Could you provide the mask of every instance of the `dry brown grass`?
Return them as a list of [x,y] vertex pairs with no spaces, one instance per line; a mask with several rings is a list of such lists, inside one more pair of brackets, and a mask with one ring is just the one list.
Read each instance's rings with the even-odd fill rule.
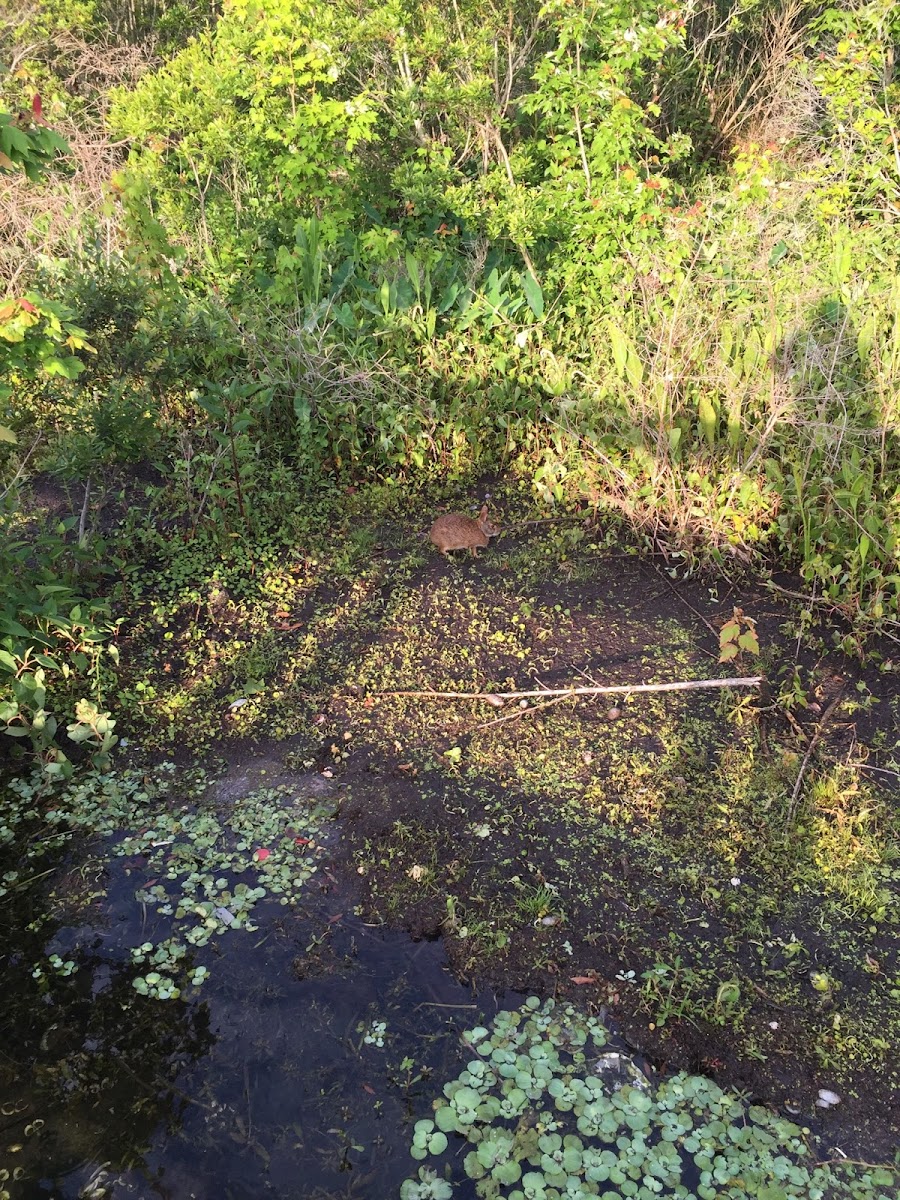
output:
[[779,0],[758,10],[751,26],[734,23],[743,6],[730,0],[701,0],[687,24],[686,45],[687,72],[669,82],[670,101],[677,110],[685,80],[693,87],[698,78],[712,136],[711,152],[725,152],[740,138],[767,141],[801,138],[815,121],[816,98],[796,67],[803,54],[807,32],[808,0]]
[[72,155],[37,184],[20,173],[0,175],[0,295],[19,295],[41,259],[64,257],[89,250],[109,256],[119,245],[119,229],[107,188],[112,173],[123,157],[124,147],[111,140],[104,126],[110,88],[132,84],[157,61],[152,43],[135,45],[89,42],[67,30],[50,39],[16,45],[10,35],[13,21],[22,22],[35,5],[14,2],[0,29],[0,43],[14,69],[27,77],[49,66],[59,78],[70,98],[70,116],[54,123],[54,127],[68,141]]

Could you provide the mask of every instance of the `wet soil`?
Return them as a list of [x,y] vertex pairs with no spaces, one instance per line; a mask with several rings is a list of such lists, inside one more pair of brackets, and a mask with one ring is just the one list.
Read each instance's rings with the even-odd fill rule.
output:
[[[121,730],[149,757],[162,745],[181,762],[214,752],[239,771],[258,755],[268,771],[310,771],[339,798],[340,840],[332,847],[334,876],[355,881],[361,919],[376,929],[405,931],[424,946],[439,938],[461,987],[570,996],[583,1006],[608,1010],[634,1047],[663,1069],[686,1067],[813,1123],[824,1155],[890,1162],[900,1142],[900,955],[897,936],[900,659],[891,643],[873,649],[865,667],[840,651],[840,616],[744,577],[684,581],[666,560],[637,554],[613,532],[582,521],[513,526],[478,559],[444,560],[421,542],[421,520],[374,514],[351,502],[336,531],[333,513],[325,536],[302,526],[293,545],[256,546],[252,572],[224,551],[195,561],[174,586],[170,566],[160,559],[118,601],[130,614],[122,635]],[[758,675],[763,687],[527,702],[524,706],[403,694],[418,691],[486,693]],[[718,630],[737,607],[755,622],[763,655],[720,666]],[[335,966],[327,954],[301,957],[294,946],[273,971],[279,988],[314,981]],[[841,1103],[825,1113],[814,1105],[820,1087],[838,1091]],[[803,585],[785,576],[773,583],[802,595]],[[503,521],[528,514],[509,500]],[[152,681],[136,705],[135,682]]]
[[[508,563],[500,546],[489,561],[429,561],[409,586],[416,599],[408,606],[388,592],[402,619],[386,618],[368,642],[357,695],[333,696],[326,704],[325,742],[352,734],[353,753],[336,768],[348,794],[343,809],[347,853],[365,877],[370,912],[421,937],[444,935],[451,961],[462,978],[607,1005],[633,1044],[663,1068],[686,1067],[786,1111],[812,1114],[820,1087],[839,1091],[842,1104],[819,1117],[834,1153],[891,1160],[900,1140],[897,1021],[889,1015],[900,976],[894,905],[899,881],[891,846],[897,829],[898,676],[887,647],[866,669],[833,648],[834,627],[818,626],[796,639],[796,607],[776,592],[744,583],[671,583],[664,566],[611,549],[598,552],[594,570],[563,570],[529,588],[526,614],[505,641],[484,636],[509,622]],[[375,695],[393,688],[514,690],[721,676],[716,633],[738,604],[755,622],[764,653],[765,686],[728,697],[703,690],[683,696],[593,698],[518,714],[474,702]],[[835,894],[834,875],[848,858],[828,862],[828,825],[856,819],[838,802],[810,791],[833,764],[866,762],[853,783],[880,795],[883,841],[876,870],[882,906]],[[745,655],[731,675],[754,675],[759,664]],[[800,697],[795,707],[773,703],[791,687]]]

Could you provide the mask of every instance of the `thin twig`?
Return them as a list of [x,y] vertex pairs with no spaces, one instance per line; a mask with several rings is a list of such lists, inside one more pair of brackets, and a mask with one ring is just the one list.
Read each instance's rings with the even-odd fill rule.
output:
[[849,617],[852,613],[849,605],[832,600],[827,597],[801,593],[783,587],[770,580],[765,580],[765,587],[769,590],[774,591],[784,596],[802,601],[808,606],[815,605],[827,607],[833,612],[839,612]]
[[40,443],[43,436],[40,432],[21,461],[13,478],[4,490],[0,494],[0,501],[4,500],[6,496],[16,484],[23,474],[25,466]]
[[788,1007],[777,1002],[761,987],[752,981],[749,981],[753,989],[770,1005],[777,1010],[785,1012],[790,1011]]
[[718,643],[719,639],[719,632],[706,617],[695,608],[690,602],[685,599],[674,585],[669,577],[654,566],[653,569],[656,575],[664,581],[679,601],[683,604],[701,620],[707,627]]
[[860,770],[865,770],[890,775],[896,778],[900,779],[900,772],[893,770],[872,765],[865,762],[852,762],[847,764],[850,767]]
[[795,814],[802,782],[810,759],[824,732],[828,722],[843,696],[843,688],[841,688],[823,714],[809,745],[801,765],[793,790],[789,807],[787,819],[788,825],[793,821]]
[[570,698],[570,693],[556,697],[542,704],[527,706],[478,726],[479,731],[501,723],[519,719],[527,715],[535,713],[560,703]]
[[628,695],[642,693],[672,692],[705,689],[720,689],[730,687],[756,687],[763,681],[761,676],[721,679],[712,679],[654,684],[612,685],[607,686],[577,687],[506,692],[446,692],[430,690],[400,690],[371,692],[369,696],[445,699],[467,699],[484,700],[493,704],[497,699],[508,700],[536,697],[606,695]]
[[826,1165],[840,1165],[855,1166],[873,1170],[882,1169],[889,1171],[893,1171],[896,1169],[895,1165],[888,1162],[882,1163],[874,1163],[861,1160],[855,1160],[843,1157],[822,1160],[818,1160],[817,1165],[821,1166]]
[[89,474],[85,487],[84,499],[80,516],[77,540],[79,547],[83,547],[84,543],[86,523],[89,509],[89,505],[91,482],[91,478]]

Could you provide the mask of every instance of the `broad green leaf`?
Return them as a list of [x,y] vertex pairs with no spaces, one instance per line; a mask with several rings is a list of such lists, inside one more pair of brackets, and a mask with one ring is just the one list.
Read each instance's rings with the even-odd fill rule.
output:
[[32,632],[25,627],[15,619],[0,615],[0,630],[6,633],[30,639],[34,636]]
[[626,374],[626,367],[631,349],[631,344],[626,334],[612,321],[608,321],[607,326],[610,338],[614,362],[620,377],[625,378]]
[[72,379],[84,370],[84,364],[78,359],[73,356],[62,357],[52,356],[44,360],[43,365],[47,374]]
[[744,651],[755,655],[759,655],[759,643],[756,633],[752,630],[747,630],[738,637],[738,646]]
[[523,274],[523,285],[526,301],[536,319],[540,320],[544,312],[544,301],[542,289],[530,271]]
[[876,332],[876,319],[875,315],[870,315],[860,327],[857,337],[857,354],[863,366],[868,364]]
[[746,337],[742,363],[744,377],[750,379],[755,373],[762,357],[762,343],[758,332],[755,328],[751,328]]
[[418,298],[421,285],[419,265],[413,252],[407,251],[405,258],[407,273],[409,279]]
[[12,125],[0,125],[0,147],[6,154],[11,156],[13,152],[23,155],[29,154],[31,150],[31,141],[23,131]]
[[714,447],[716,439],[717,423],[717,414],[711,399],[704,393],[698,400],[698,416],[702,433],[706,442],[710,448]]

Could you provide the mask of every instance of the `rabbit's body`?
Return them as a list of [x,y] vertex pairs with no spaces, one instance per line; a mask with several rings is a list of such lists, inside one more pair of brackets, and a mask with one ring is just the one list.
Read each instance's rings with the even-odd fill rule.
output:
[[500,530],[488,517],[486,504],[476,519],[457,513],[446,514],[436,519],[432,526],[429,536],[431,541],[445,556],[449,556],[449,551],[465,549],[470,549],[474,557],[478,557],[478,548],[487,546],[490,538],[499,534]]

